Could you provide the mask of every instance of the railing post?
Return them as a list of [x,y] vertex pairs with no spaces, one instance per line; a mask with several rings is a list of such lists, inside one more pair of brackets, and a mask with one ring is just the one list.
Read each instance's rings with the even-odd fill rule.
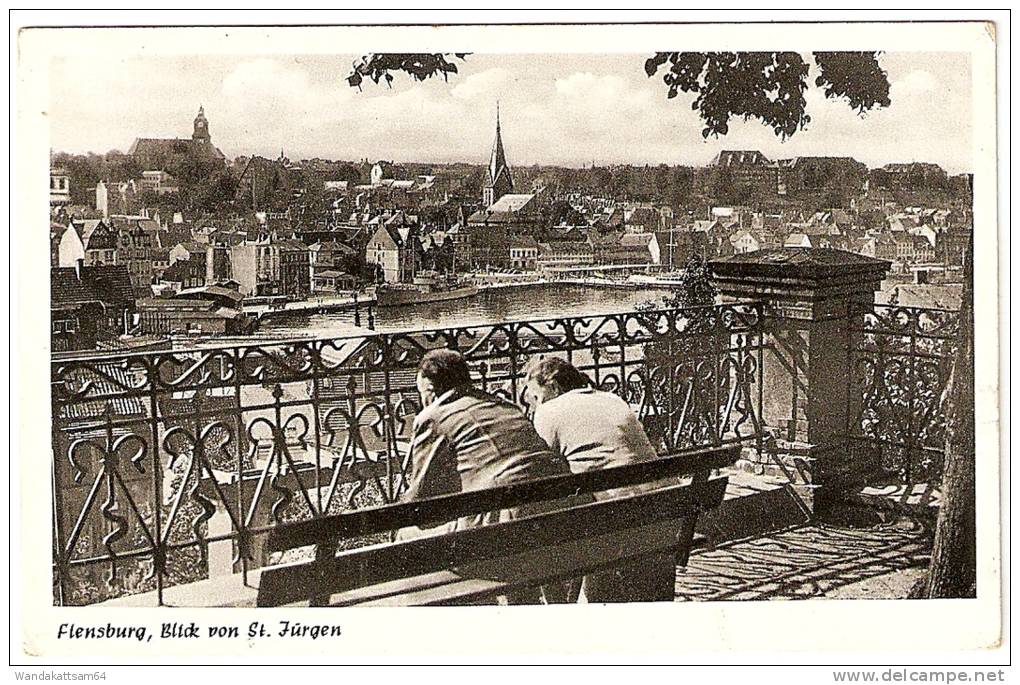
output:
[[159,363],[158,358],[149,361],[146,368],[150,427],[150,435],[152,454],[151,478],[153,502],[153,518],[154,538],[157,544],[153,551],[153,561],[156,584],[156,597],[158,606],[164,606],[164,576],[167,564],[167,549],[164,541],[162,509],[163,505],[163,464],[160,440],[160,413],[157,391],[159,376]]
[[787,471],[804,474],[811,482],[801,483],[811,495],[814,514],[825,514],[844,492],[854,488],[877,466],[877,456],[849,442],[854,402],[850,396],[852,373],[850,349],[856,319],[874,305],[874,296],[889,268],[889,262],[839,250],[807,248],[783,248],[736,255],[711,262],[712,279],[725,300],[758,299],[764,303],[767,336],[763,368],[763,421],[776,437],[779,449],[792,464],[783,464]]

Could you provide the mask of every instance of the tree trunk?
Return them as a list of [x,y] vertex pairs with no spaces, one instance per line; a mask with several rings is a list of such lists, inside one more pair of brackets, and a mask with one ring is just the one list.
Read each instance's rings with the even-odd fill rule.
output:
[[973,258],[972,246],[966,254],[963,291],[960,313],[959,339],[947,392],[947,429],[945,443],[945,462],[942,481],[942,497],[925,593],[928,598],[956,598],[976,596],[975,448],[974,423],[975,396],[974,385]]

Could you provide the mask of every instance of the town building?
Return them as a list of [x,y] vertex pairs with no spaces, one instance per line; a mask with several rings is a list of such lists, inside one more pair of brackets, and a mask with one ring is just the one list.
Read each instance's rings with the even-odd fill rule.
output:
[[540,223],[539,202],[536,201],[537,194],[520,194],[510,193],[502,196],[492,204],[472,214],[468,219],[468,225],[473,235],[473,242],[478,242],[476,236],[484,237],[488,233],[487,229],[494,229],[498,232],[506,235],[519,234],[532,235]]
[[360,265],[355,249],[348,245],[335,239],[326,241],[314,243],[308,247],[310,278],[313,282],[313,290],[315,277],[318,272],[329,270],[349,274],[356,279],[360,274]]
[[154,265],[154,253],[162,247],[159,224],[152,219],[142,216],[111,216],[110,221],[118,237],[116,252],[116,263],[126,265],[137,297],[151,297],[155,274]]
[[51,268],[50,277],[51,351],[56,352],[94,349],[99,340],[127,333],[132,327],[132,315],[135,305],[134,290],[125,265],[86,266],[80,259],[75,266]]
[[179,291],[183,289],[200,287],[206,284],[204,264],[199,264],[195,261],[185,259],[172,262],[162,273],[159,278],[159,282],[173,291]]
[[230,246],[230,260],[233,277],[239,284],[239,291],[246,296],[258,296],[275,294],[273,284],[278,282],[279,274],[279,256],[266,239],[259,239]]
[[280,241],[280,283],[281,293],[296,301],[307,298],[311,289],[311,281],[310,276],[311,270],[308,246],[296,239],[290,238]]
[[333,269],[324,269],[315,273],[313,279],[312,292],[318,294],[333,294],[348,293],[357,289],[358,285],[358,279],[353,275]]
[[648,233],[656,231],[664,227],[665,221],[664,217],[655,208],[645,205],[624,208],[623,218],[624,230],[630,233]]
[[539,243],[533,238],[529,236],[525,236],[512,239],[508,245],[509,255],[509,264],[510,268],[516,270],[531,271],[535,270],[540,248]]
[[719,152],[707,166],[696,173],[696,184],[704,194],[712,196],[726,195],[731,189],[748,197],[768,198],[776,196],[778,191],[778,167],[759,151],[753,150],[724,150]]
[[154,193],[157,195],[162,195],[179,192],[179,187],[175,179],[168,172],[161,170],[147,170],[142,173],[141,187],[145,190]]
[[50,183],[49,202],[51,207],[57,207],[67,205],[71,203],[70,188],[70,179],[65,169],[58,168],[50,168]]
[[228,277],[237,282],[241,294],[259,296],[284,295],[294,299],[304,299],[311,290],[311,270],[308,246],[296,239],[269,232],[260,232],[241,243],[232,245],[213,245],[212,257],[214,280],[223,280],[223,275],[229,271]]
[[204,109],[201,105],[193,122],[193,131],[190,138],[136,138],[128,152],[145,170],[166,170],[188,158],[209,160],[221,163],[225,162],[225,157],[221,151],[212,144],[208,121],[204,113]]
[[730,241],[733,247],[734,254],[738,254],[757,251],[761,249],[761,243],[754,233],[747,229],[743,229],[730,236]]
[[[60,266],[60,245],[64,234],[68,226],[57,221],[51,220],[50,225],[50,266],[55,267]],[[81,254],[75,257],[75,260],[79,258],[83,258],[83,246],[80,245],[80,238],[79,240],[79,247]]]
[[381,161],[373,165],[370,171],[370,184],[373,186],[381,186],[388,180],[394,180],[393,175],[394,169],[392,163]]
[[85,262],[85,247],[79,230],[75,228],[73,220],[65,226],[51,223],[51,246],[56,247],[51,257],[51,266],[72,267],[80,262]]
[[908,163],[892,163],[872,172],[872,180],[879,186],[895,190],[943,189],[949,187],[949,180],[946,171],[936,164],[919,162],[912,162]]
[[103,219],[107,219],[114,215],[134,215],[140,207],[139,188],[135,179],[125,181],[108,183],[102,180],[97,183],[95,190],[95,207],[101,214]]
[[867,255],[892,262],[897,261],[901,253],[898,241],[894,232],[883,232],[873,238],[873,255]]
[[660,263],[661,253],[655,233],[625,233],[620,239],[619,243],[610,255],[610,263],[617,265],[651,265]]
[[969,248],[972,238],[972,229],[968,226],[957,226],[948,226],[936,235],[936,247],[937,259],[947,266],[963,266],[965,252]]
[[446,233],[446,237],[452,245],[453,261],[454,270],[456,270],[457,266],[466,267],[470,265],[472,260],[472,249],[471,234],[466,224],[457,222]]
[[182,288],[193,288],[203,286],[230,278],[232,274],[230,266],[229,251],[227,245],[200,242],[191,240],[176,244],[168,252],[169,265],[159,279],[164,282],[177,284]]
[[174,297],[160,298],[142,298],[137,304],[141,333],[148,335],[167,335],[172,334],[207,335],[211,334],[230,335],[241,335],[250,331],[251,321],[237,306],[230,306],[214,297],[190,297],[183,293]]
[[574,267],[583,267],[595,264],[595,252],[591,243],[574,241],[567,241],[563,242],[550,242],[540,243],[540,250],[536,260],[536,268],[541,271],[554,271],[558,269],[568,269]]
[[[119,239],[118,232],[108,221],[100,220],[85,220],[81,221],[72,221],[71,228],[74,233],[80,234],[80,240],[84,249],[84,262],[86,266],[112,265],[118,263],[117,254]],[[63,262],[67,260],[62,260],[62,266],[71,265]]]
[[407,282],[411,280],[415,269],[417,233],[413,226],[399,226],[396,221],[390,219],[380,223],[368,242],[365,255],[366,263],[376,266],[382,281],[389,283]]

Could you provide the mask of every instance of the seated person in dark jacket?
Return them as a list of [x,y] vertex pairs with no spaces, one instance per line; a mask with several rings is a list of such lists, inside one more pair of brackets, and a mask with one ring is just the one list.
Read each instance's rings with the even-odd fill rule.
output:
[[[495,487],[569,472],[566,461],[550,449],[521,410],[513,404],[472,386],[469,367],[461,354],[453,350],[440,349],[428,352],[421,361],[416,381],[424,409],[415,417],[410,458],[410,487],[401,499],[410,500]],[[406,539],[417,535],[443,533],[509,520],[548,509],[548,505],[530,505],[461,519],[425,529],[402,529],[397,538]]]

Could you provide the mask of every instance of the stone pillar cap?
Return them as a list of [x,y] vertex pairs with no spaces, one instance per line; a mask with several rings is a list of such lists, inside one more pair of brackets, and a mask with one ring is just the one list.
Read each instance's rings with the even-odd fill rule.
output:
[[829,248],[785,247],[738,254],[727,257],[711,260],[708,264],[713,275],[729,278],[747,276],[777,277],[787,279],[824,280],[832,278],[843,278],[850,274],[873,274],[883,278],[891,266],[891,262],[847,251]]

